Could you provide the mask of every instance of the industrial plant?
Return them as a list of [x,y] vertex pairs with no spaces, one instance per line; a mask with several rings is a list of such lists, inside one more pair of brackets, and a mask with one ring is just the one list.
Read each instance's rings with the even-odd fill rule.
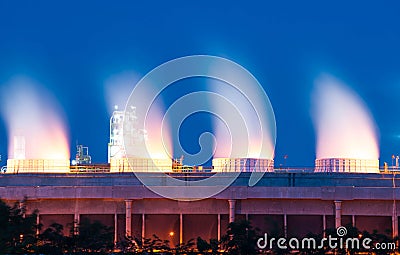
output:
[[[345,112],[356,112],[351,116],[362,116],[355,123],[348,119],[341,120],[326,118],[330,116],[345,116],[343,112],[316,113],[317,149],[315,166],[310,168],[275,166],[273,157],[223,156],[213,157],[211,166],[199,165],[186,165],[183,157],[174,158],[155,153],[147,153],[148,140],[152,139],[149,131],[138,125],[136,106],[129,106],[124,110],[115,109],[110,118],[108,150],[108,162],[103,164],[93,164],[88,146],[76,144],[76,156],[71,160],[68,153],[40,157],[28,151],[32,142],[20,132],[11,132],[9,156],[0,176],[0,197],[10,203],[25,197],[28,210],[39,209],[37,223],[43,225],[43,229],[56,222],[63,225],[65,234],[83,219],[96,220],[113,229],[115,244],[126,237],[149,238],[155,235],[174,244],[182,243],[197,237],[220,240],[229,223],[239,219],[247,219],[262,232],[268,233],[273,232],[285,237],[303,237],[310,233],[323,234],[326,229],[352,225],[363,231],[377,231],[392,237],[399,236],[399,217],[400,179],[398,175],[398,159],[395,167],[380,166],[372,122],[369,115],[358,104],[348,103]],[[343,91],[330,88],[329,94],[335,100],[347,98]],[[325,93],[321,93],[318,109],[324,109],[324,104],[330,100]],[[201,196],[214,188],[219,191],[207,196]],[[335,135],[338,129],[344,135],[342,140]],[[205,181],[212,179],[212,186]],[[358,101],[349,96],[349,101]],[[342,131],[348,127],[349,132]]]
[[[141,149],[146,149],[145,139],[148,139],[146,129],[135,129],[135,121],[137,118],[135,114],[135,107],[131,107],[126,111],[121,111],[115,110],[110,119],[110,127],[108,149],[108,164],[92,164],[89,152],[89,148],[82,145],[76,145],[76,157],[70,161],[69,159],[38,159],[25,157],[25,138],[22,136],[17,136],[13,138],[14,158],[7,159],[7,166],[3,167],[2,171],[7,174],[36,173],[53,173],[92,172],[115,173],[144,172],[162,172],[166,173],[195,172],[199,173],[234,172],[267,172],[282,171],[282,169],[274,169],[274,160],[263,158],[213,158],[211,167],[203,166],[188,166],[183,164],[183,159],[155,158],[146,158],[127,154],[125,148],[126,141],[124,141],[124,124],[126,131],[127,125],[134,138],[133,145]],[[314,172],[320,172],[331,173],[335,172],[346,173],[379,173],[379,159],[347,158],[333,158],[319,158],[315,160],[315,165]],[[296,172],[296,168],[291,170]]]
[[[99,221],[113,228],[115,243],[125,236],[150,237],[154,234],[165,239],[174,238],[173,243],[183,242],[196,237],[220,239],[229,222],[239,219],[248,219],[261,230],[267,232],[277,228],[285,236],[303,236],[310,232],[321,233],[328,228],[350,224],[362,230],[376,230],[394,236],[398,236],[398,212],[400,208],[396,202],[400,195],[400,180],[396,175],[395,169],[386,168],[380,169],[378,159],[348,158],[316,158],[314,169],[274,167],[274,159],[258,158],[214,158],[211,167],[183,165],[183,159],[139,158],[130,156],[124,151],[123,128],[124,117],[135,121],[135,107],[131,107],[127,112],[115,110],[110,119],[110,138],[108,146],[108,164],[92,164],[88,148],[78,144],[75,159],[38,159],[25,157],[25,139],[21,136],[14,137],[14,158],[7,159],[7,166],[3,167],[0,182],[0,196],[8,201],[16,201],[27,195],[27,205],[29,209],[39,209],[38,223],[48,226],[55,222],[62,223],[67,230],[67,225],[85,218]],[[174,178],[184,178],[195,182],[219,173],[239,173],[237,179],[228,187],[220,193],[208,198],[193,201],[182,199],[171,200],[154,193],[142,184],[134,173],[138,172],[152,174],[159,173],[161,186],[166,177],[161,174],[167,173]],[[135,143],[142,144],[146,138],[146,130],[134,130]],[[258,172],[264,174],[254,186],[248,185],[252,172]],[[172,232],[177,234],[172,237],[168,234]],[[166,185],[165,189],[175,189]]]

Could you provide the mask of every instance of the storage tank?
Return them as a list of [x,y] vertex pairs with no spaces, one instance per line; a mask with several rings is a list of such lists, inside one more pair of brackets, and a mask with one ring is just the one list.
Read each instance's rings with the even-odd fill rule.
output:
[[138,158],[129,158],[123,157],[125,158],[111,158],[110,167],[110,172],[172,172],[172,159],[160,159]]
[[256,158],[216,158],[212,160],[213,172],[273,172],[274,168],[274,161],[270,159]]
[[324,158],[322,159],[317,159],[315,162],[315,172],[332,172],[353,173],[379,173],[379,160],[369,159],[362,159],[340,158]]
[[70,169],[70,163],[68,159],[11,159],[7,159],[7,173],[13,174],[16,173],[68,173]]
[[14,174],[15,173],[68,173],[70,169],[70,163],[68,158],[63,159],[63,157],[50,158],[51,156],[50,154],[48,158],[26,158],[26,144],[24,136],[19,135],[14,137],[13,143],[14,149],[14,153],[13,158],[7,160],[7,169],[6,173]]

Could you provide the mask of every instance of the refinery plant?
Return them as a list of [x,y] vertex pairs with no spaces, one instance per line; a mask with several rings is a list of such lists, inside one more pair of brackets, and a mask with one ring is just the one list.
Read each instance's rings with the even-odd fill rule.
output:
[[[87,172],[120,173],[132,172],[141,173],[161,172],[168,173],[177,172],[216,173],[259,172],[263,173],[280,171],[358,173],[380,173],[379,147],[373,118],[368,109],[358,97],[337,79],[324,75],[317,80],[313,103],[313,118],[316,135],[316,159],[314,168],[284,169],[274,166],[275,118],[269,100],[253,94],[254,105],[238,104],[238,116],[234,115],[230,105],[220,104],[220,98],[210,98],[210,106],[199,105],[191,106],[193,112],[203,108],[217,115],[225,117],[231,137],[221,134],[221,126],[215,125],[216,147],[214,154],[206,156],[212,161],[212,166],[194,165],[186,165],[184,155],[174,155],[169,145],[165,145],[163,134],[163,118],[167,116],[170,109],[164,113],[149,108],[147,113],[142,112],[146,109],[147,98],[143,97],[150,89],[145,86],[141,89],[145,91],[134,99],[137,105],[130,105],[130,97],[126,108],[121,111],[115,106],[109,121],[109,141],[107,146],[108,156],[106,164],[92,164],[88,147],[77,144],[75,157],[71,161],[66,129],[64,124],[54,108],[44,105],[40,95],[30,88],[12,91],[10,98],[19,98],[19,102],[10,100],[5,102],[6,109],[13,109],[5,114],[8,127],[9,147],[7,165],[2,168],[2,172],[9,174],[20,173],[54,173]],[[225,93],[224,100],[246,100],[228,90],[221,90],[221,94]],[[27,109],[32,110],[32,119],[23,117]],[[185,111],[183,106],[176,110],[178,118]],[[205,102],[210,93],[201,93],[201,97]],[[149,116],[146,123],[143,119],[143,115]],[[181,120],[172,120],[174,126]],[[388,169],[387,164],[384,163],[383,171]],[[242,115],[242,124],[238,119]],[[254,112],[257,105],[259,112]],[[32,124],[32,128],[26,128]],[[188,106],[192,103],[188,101]]]
[[[66,136],[56,132],[46,140],[50,148],[53,141],[58,141],[55,145],[63,145],[60,153],[51,154],[52,149],[39,154],[37,148],[31,133],[26,136],[11,124],[9,136],[9,156],[0,176],[0,196],[9,204],[27,196],[26,207],[30,210],[38,209],[37,223],[42,224],[44,229],[55,223],[62,225],[66,235],[70,226],[76,226],[83,220],[98,221],[112,229],[114,244],[123,241],[126,237],[151,238],[154,234],[174,244],[184,243],[200,236],[205,239],[215,239],[220,241],[230,222],[247,219],[264,233],[276,231],[283,237],[304,237],[310,233],[323,234],[326,229],[353,226],[363,231],[385,233],[393,238],[399,236],[399,215],[400,179],[397,175],[399,158],[394,157],[397,166],[380,168],[378,146],[371,117],[357,101],[342,91],[328,87],[328,93],[322,92],[317,96],[319,100],[315,120],[317,144],[315,166],[310,168],[274,166],[274,156],[255,156],[260,142],[250,138],[250,154],[219,154],[213,157],[211,166],[186,165],[184,156],[168,157],[164,154],[146,150],[149,141],[154,140],[154,131],[138,126],[138,112],[134,105],[122,110],[115,107],[109,122],[108,160],[103,164],[93,164],[88,146],[77,144],[75,158],[70,159]],[[345,103],[344,112],[329,107],[346,97],[349,102]],[[159,128],[155,124],[149,128]],[[55,128],[43,133],[51,133]],[[38,123],[45,123],[47,118]]]
[[[58,173],[81,172],[108,172],[112,173],[135,172],[197,172],[267,172],[282,171],[281,168],[274,169],[274,160],[263,158],[213,158],[211,167],[201,166],[188,166],[183,164],[183,158],[176,159],[156,158],[144,158],[133,155],[128,155],[125,151],[123,134],[124,130],[123,124],[129,123],[134,139],[133,144],[141,148],[145,148],[145,141],[148,137],[146,130],[135,128],[135,106],[126,111],[118,111],[117,106],[110,119],[110,124],[108,150],[108,164],[92,164],[89,152],[89,148],[82,145],[76,145],[76,157],[70,161],[69,159],[38,159],[26,158],[25,153],[25,138],[22,136],[17,136],[13,138],[14,146],[14,158],[7,159],[7,166],[3,168],[3,172],[11,174],[20,173]],[[319,158],[315,160],[315,165],[314,172],[371,173],[379,173],[379,159],[333,158]],[[308,169],[303,169],[285,168],[286,171],[311,171]]]

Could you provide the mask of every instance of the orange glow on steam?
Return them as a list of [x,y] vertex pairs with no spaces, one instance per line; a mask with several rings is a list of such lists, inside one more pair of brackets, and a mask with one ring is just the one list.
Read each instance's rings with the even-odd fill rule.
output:
[[339,81],[332,77],[326,75],[320,78],[316,82],[316,88],[314,96],[314,110],[313,114],[317,135],[317,142],[316,147],[317,159],[328,158],[343,158],[366,159],[378,159],[379,153],[375,124],[373,118],[362,100],[352,91]]
[[159,106],[153,105],[148,114],[146,118],[145,128],[147,131],[148,136],[146,142],[147,150],[151,158],[156,159],[172,159],[172,144],[170,136],[170,133],[168,125],[165,120],[163,123],[163,113]]
[[11,81],[11,89],[6,91],[2,91],[2,114],[6,122],[8,133],[8,150],[9,158],[30,159],[52,159],[57,160],[59,159],[68,160],[70,156],[67,131],[63,120],[58,111],[57,105],[45,91],[40,91],[36,85],[31,81],[25,78],[16,78]]

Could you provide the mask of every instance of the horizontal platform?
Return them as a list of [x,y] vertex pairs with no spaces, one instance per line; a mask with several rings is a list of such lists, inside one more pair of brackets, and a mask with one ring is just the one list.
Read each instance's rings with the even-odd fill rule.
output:
[[[231,185],[212,197],[218,199],[300,199],[337,200],[354,200],[358,199],[377,200],[391,200],[400,198],[400,176],[390,174],[320,173],[265,173],[258,183],[252,187],[248,185],[251,173],[241,173]],[[158,198],[162,197],[149,190],[133,173],[112,173],[72,174],[0,174],[0,197],[6,199],[20,199],[25,195],[32,199],[65,199],[78,198],[87,199],[91,198],[108,199],[135,199]],[[200,192],[205,191],[211,187],[206,185],[202,186],[196,185],[197,181],[203,180],[212,176],[216,179],[215,186],[219,185],[218,180],[222,183],[232,176],[221,174],[214,176],[210,174],[171,174],[153,173],[144,175],[152,181],[152,185],[160,190],[164,189],[174,193],[179,197],[194,197]],[[185,188],[171,185],[171,177],[185,181]]]

